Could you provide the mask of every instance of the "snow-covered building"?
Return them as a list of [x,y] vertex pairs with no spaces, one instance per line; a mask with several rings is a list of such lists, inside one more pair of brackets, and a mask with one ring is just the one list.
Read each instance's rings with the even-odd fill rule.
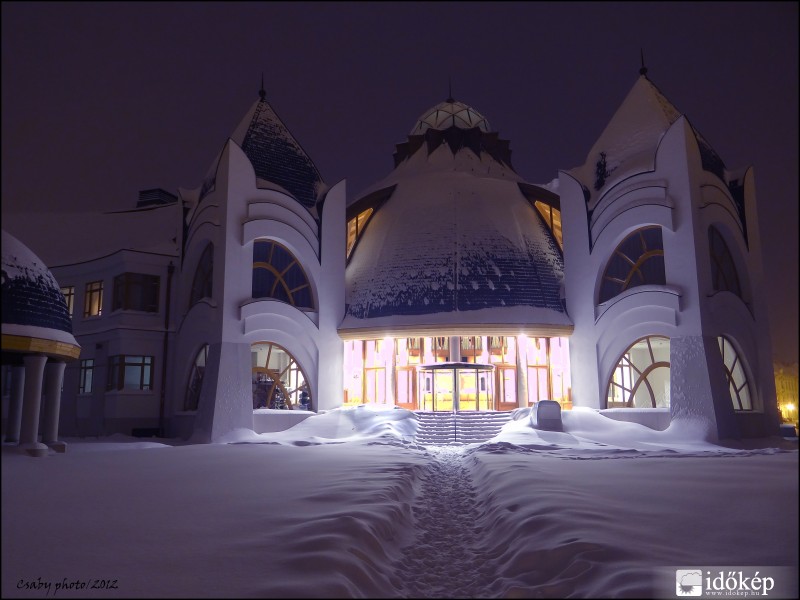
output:
[[[62,382],[66,364],[79,356],[81,348],[73,335],[66,301],[54,277],[38,256],[12,235],[2,230],[2,360],[4,375],[4,387],[8,384],[8,402],[4,404],[6,423],[4,441],[16,444],[24,451],[33,456],[44,456],[50,447],[63,453],[65,446],[58,438]],[[39,436],[43,393],[44,401],[41,428],[41,443]]]
[[[731,172],[691,123],[659,91],[643,72],[581,166],[564,170],[546,186],[525,182],[512,167],[510,146],[475,108],[450,98],[422,113],[394,154],[395,169],[347,203],[344,181],[330,187],[265,98],[263,90],[212,163],[199,187],[170,195],[149,190],[136,210],[104,215],[103,231],[125,231],[106,245],[84,234],[73,246],[91,245],[72,259],[62,251],[45,257],[66,296],[82,309],[73,314],[75,335],[83,348],[80,362],[65,379],[62,430],[105,433],[156,428],[170,434],[211,441],[238,427],[270,432],[316,411],[368,402],[426,411],[512,410],[550,398],[566,409],[579,405],[598,409],[610,417],[665,428],[672,419],[697,419],[709,438],[767,434],[778,426],[752,169]],[[38,223],[36,229],[18,221],[11,230],[37,248],[37,232],[57,230]]]

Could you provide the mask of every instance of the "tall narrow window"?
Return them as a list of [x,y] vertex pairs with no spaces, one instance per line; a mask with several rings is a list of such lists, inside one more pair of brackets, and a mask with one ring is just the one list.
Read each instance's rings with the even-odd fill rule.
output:
[[88,282],[85,287],[84,310],[84,317],[97,316],[102,316],[103,292],[103,281]]
[[213,257],[214,249],[213,244],[209,243],[205,248],[199,260],[194,276],[190,293],[189,308],[203,298],[212,298],[213,269]]
[[198,353],[194,362],[190,375],[184,403],[184,411],[196,411],[198,407],[207,361],[209,347],[206,343]]
[[310,285],[307,277],[301,265],[289,250],[276,242],[263,240],[254,242],[253,272],[252,279],[252,298],[270,298],[283,301],[299,308],[313,309],[313,303]]
[[548,226],[553,236],[561,249],[563,250],[563,242],[561,218],[561,211],[541,201],[538,200],[533,203],[535,207],[541,215]]
[[159,294],[160,280],[159,276],[137,273],[124,273],[114,278],[113,299],[113,310],[130,310],[148,312],[158,312],[159,306]]
[[368,208],[360,213],[355,217],[349,220],[347,224],[347,235],[346,256],[349,257],[358,239],[363,232],[367,222],[373,213],[373,208]]
[[75,290],[74,286],[66,286],[61,288],[61,291],[64,296],[70,317],[73,315],[74,304]]
[[93,377],[94,363],[93,359],[85,359],[80,361],[79,384],[79,388],[78,392],[81,394],[88,394],[92,392],[93,386]]
[[108,377],[106,390],[152,390],[153,378],[153,356],[114,355],[109,357]]
[[664,285],[666,281],[665,277],[664,254],[661,227],[656,226],[648,226],[635,231],[623,240],[615,250],[606,268],[601,285],[599,299],[600,304],[633,287],[648,284]]
[[740,358],[731,343],[727,338],[720,336],[718,341],[723,360],[731,398],[733,405],[735,411],[752,411],[753,409],[748,381]]
[[729,249],[724,239],[719,231],[713,225],[708,230],[709,240],[709,248],[711,265],[712,283],[714,291],[729,291],[735,294],[741,298],[742,294],[737,270]]
[[637,341],[624,352],[611,376],[608,386],[607,408],[646,408],[669,407],[670,397],[670,343],[668,338],[659,336],[650,336]]

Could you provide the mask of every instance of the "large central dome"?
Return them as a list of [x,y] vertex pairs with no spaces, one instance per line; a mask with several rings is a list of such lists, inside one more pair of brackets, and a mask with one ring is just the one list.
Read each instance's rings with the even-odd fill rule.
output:
[[339,332],[350,330],[389,333],[430,330],[443,327],[458,332],[506,327],[518,332],[567,332],[573,327],[559,298],[564,259],[554,238],[522,189],[534,189],[511,168],[508,141],[500,140],[482,115],[464,103],[448,99],[422,115],[406,141],[397,146],[394,171],[371,187],[348,208],[348,220],[353,223],[353,245],[346,269],[346,315]]
[[410,135],[423,135],[429,128],[442,131],[452,127],[463,129],[471,129],[477,127],[484,132],[490,133],[491,129],[487,119],[471,107],[461,102],[449,98],[422,114],[410,132]]

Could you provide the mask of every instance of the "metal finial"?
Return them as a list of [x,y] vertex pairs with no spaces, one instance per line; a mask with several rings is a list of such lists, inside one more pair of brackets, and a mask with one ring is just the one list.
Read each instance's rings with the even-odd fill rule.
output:
[[648,70],[645,65],[643,53],[643,49],[640,48],[641,60],[641,67],[639,71],[640,75],[646,76],[646,74]]
[[452,78],[448,77],[448,97],[446,101],[451,103],[455,101],[454,100],[452,94],[452,86],[451,79]]
[[259,97],[263,100],[265,99],[264,78],[263,72],[262,71],[261,78],[261,86],[259,92]]

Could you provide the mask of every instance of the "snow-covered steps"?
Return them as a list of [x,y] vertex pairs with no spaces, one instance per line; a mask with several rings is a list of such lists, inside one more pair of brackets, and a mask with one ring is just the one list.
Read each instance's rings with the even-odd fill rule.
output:
[[419,427],[416,438],[417,443],[424,445],[467,444],[487,441],[496,435],[505,423],[510,420],[511,412],[505,411],[465,411],[456,413],[448,412],[438,412],[416,411]]

